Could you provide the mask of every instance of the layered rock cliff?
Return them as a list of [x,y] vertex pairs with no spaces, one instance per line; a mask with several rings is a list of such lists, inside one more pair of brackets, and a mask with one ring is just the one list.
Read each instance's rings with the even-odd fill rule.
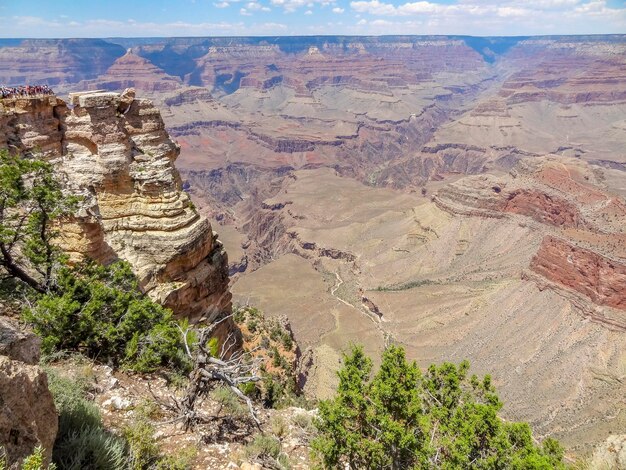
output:
[[167,74],[144,58],[134,54],[129,50],[126,54],[115,61],[111,67],[102,75],[96,79],[92,80],[87,80],[80,83],[80,87],[84,89],[97,90],[95,89],[119,90],[130,87],[147,92],[166,92],[174,90],[182,86],[182,82],[176,77],[172,77]]
[[507,175],[478,175],[465,177],[440,189],[431,199],[438,207],[452,214],[502,219],[517,215],[520,225],[531,225],[541,241],[523,277],[533,278],[541,287],[558,287],[568,293],[581,294],[586,303],[581,309],[586,316],[615,328],[623,329],[626,325],[626,292],[623,287],[626,281],[626,235],[624,228],[626,209],[622,198],[603,187],[602,178],[596,169],[579,161],[562,157],[532,157],[522,161]]
[[543,239],[538,252],[531,262],[531,268],[548,279],[584,294],[597,304],[609,306],[626,311],[626,264],[601,255],[591,250],[577,246],[564,240],[552,236],[548,236]]
[[226,253],[208,221],[199,215],[182,187],[179,175],[173,164],[179,153],[179,146],[169,138],[159,112],[148,99],[135,99],[133,90],[122,93],[85,93],[73,94],[69,105],[56,97],[4,100],[0,116],[0,145],[27,153],[42,150],[45,156],[56,164],[69,191],[82,196],[81,208],[73,220],[65,222],[62,228],[62,245],[73,259],[89,257],[105,263],[120,257],[130,262],[143,288],[153,299],[170,308],[178,315],[197,319],[204,317],[210,321],[229,311],[231,306],[228,284],[228,265]]

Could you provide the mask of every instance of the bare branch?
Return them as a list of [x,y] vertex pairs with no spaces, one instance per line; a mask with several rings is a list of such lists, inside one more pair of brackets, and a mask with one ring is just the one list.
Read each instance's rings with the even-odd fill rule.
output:
[[260,360],[252,358],[249,354],[245,354],[240,351],[235,351],[228,357],[231,350],[237,343],[236,335],[230,332],[222,345],[219,358],[212,356],[210,351],[206,347],[212,334],[218,325],[233,315],[228,315],[218,321],[199,330],[196,350],[192,351],[187,341],[187,335],[189,331],[177,326],[183,338],[184,345],[187,355],[194,360],[194,366],[190,376],[190,382],[181,401],[176,401],[179,415],[176,419],[183,422],[186,430],[191,428],[197,423],[206,420],[195,411],[196,404],[199,398],[206,395],[217,383],[223,383],[241,400],[246,403],[252,420],[260,430],[260,422],[256,414],[252,400],[243,393],[237,386],[241,384],[260,381],[262,379],[255,372],[259,368]]
[[189,328],[185,329],[184,331],[178,322],[174,323],[182,335],[183,343],[184,347],[187,354],[192,360],[194,358],[193,357],[188,344],[187,337],[189,330]]

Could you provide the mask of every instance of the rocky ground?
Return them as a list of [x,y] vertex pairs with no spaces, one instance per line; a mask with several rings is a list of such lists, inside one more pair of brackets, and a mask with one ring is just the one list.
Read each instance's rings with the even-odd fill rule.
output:
[[286,454],[293,469],[309,469],[310,464],[308,443],[313,433],[312,421],[316,411],[290,407],[280,410],[267,410],[257,405],[258,414],[262,423],[260,432],[249,418],[245,405],[239,404],[235,411],[211,396],[201,402],[197,410],[209,417],[215,417],[207,424],[201,424],[186,432],[181,424],[171,422],[178,416],[160,404],[171,404],[172,397],[180,399],[183,390],[166,381],[161,375],[131,375],[78,358],[53,363],[52,368],[67,377],[87,382],[93,398],[101,411],[106,428],[117,433],[136,422],[138,418],[147,417],[153,428],[153,437],[164,454],[185,456],[190,463],[189,469],[215,469],[250,470],[262,468],[263,460],[255,458],[250,445],[256,435],[261,432],[280,441],[281,451]]

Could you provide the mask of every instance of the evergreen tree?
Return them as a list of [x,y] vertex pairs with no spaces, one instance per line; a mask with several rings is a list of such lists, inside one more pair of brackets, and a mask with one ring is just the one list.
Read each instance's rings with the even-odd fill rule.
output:
[[24,310],[23,319],[30,324],[42,338],[42,349],[45,354],[61,350],[79,351],[89,357],[142,372],[148,372],[164,366],[186,372],[190,366],[189,360],[183,352],[182,337],[171,312],[150,299],[139,290],[138,283],[128,263],[119,261],[105,267],[94,262],[84,262],[72,269],[64,267],[57,271],[57,290],[40,296],[34,304]]
[[481,380],[475,375],[468,378],[469,363],[433,365],[422,375],[415,362],[407,362],[403,348],[391,345],[383,354],[380,370],[371,378],[372,364],[360,347],[355,347],[344,359],[344,365],[339,374],[340,383],[336,396],[332,399],[321,402],[317,424],[320,434],[313,443],[313,448],[325,469],[431,469],[563,469],[563,450],[556,440],[546,439],[541,447],[534,445],[529,424],[505,422],[496,415],[502,406],[488,375]]
[[35,158],[24,158],[18,155],[12,155],[6,150],[0,150],[0,265],[8,275],[26,284],[37,292],[44,293],[52,288],[53,271],[59,260],[61,253],[53,243],[58,234],[54,227],[55,221],[60,217],[71,212],[77,201],[74,197],[64,195],[49,163]]

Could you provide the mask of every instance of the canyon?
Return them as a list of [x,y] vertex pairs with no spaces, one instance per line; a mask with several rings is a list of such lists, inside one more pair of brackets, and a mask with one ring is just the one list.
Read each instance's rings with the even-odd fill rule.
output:
[[[211,308],[227,312],[231,301],[258,306],[269,316],[287,316],[309,366],[305,391],[321,398],[333,392],[342,351],[353,341],[376,357],[387,344],[400,343],[419,364],[469,359],[475,373],[490,373],[505,403],[503,417],[530,422],[538,437],[556,436],[574,453],[583,453],[626,425],[626,35],[499,38],[392,36],[381,37],[119,38],[104,40],[28,40],[0,45],[0,82],[51,84],[59,96],[71,93],[66,103],[58,97],[2,103],[0,145],[41,151],[58,162],[77,192],[85,193],[85,213],[66,230],[70,250],[103,260],[116,255],[130,260],[149,294],[183,315],[200,318]],[[133,86],[140,99],[122,91]],[[51,69],[43,57],[56,61]]]

